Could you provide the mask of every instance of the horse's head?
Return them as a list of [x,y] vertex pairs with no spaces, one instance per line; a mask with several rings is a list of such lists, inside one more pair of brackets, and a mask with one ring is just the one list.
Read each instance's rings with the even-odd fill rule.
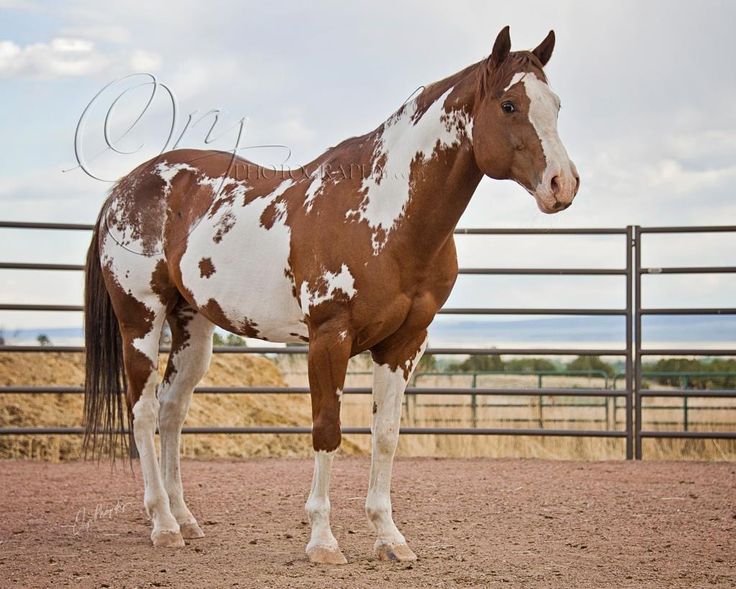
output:
[[498,34],[489,58],[480,64],[478,89],[474,107],[472,135],[475,158],[479,167],[487,176],[497,179],[513,179],[534,196],[541,211],[548,213],[560,212],[571,204],[579,188],[579,176],[560,139],[557,130],[557,119],[561,101],[548,85],[543,68],[550,59],[555,43],[554,31],[533,51],[510,52],[511,45],[508,26]]

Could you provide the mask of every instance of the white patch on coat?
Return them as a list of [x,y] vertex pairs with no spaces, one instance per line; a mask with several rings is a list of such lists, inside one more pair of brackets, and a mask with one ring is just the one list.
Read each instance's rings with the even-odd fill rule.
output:
[[165,182],[164,190],[164,194],[166,197],[170,193],[172,181],[179,172],[183,170],[189,171],[197,173],[197,169],[185,163],[170,164],[165,161],[158,163],[155,167],[156,174]]
[[155,167],[156,174],[163,179],[165,183],[164,190],[164,196],[168,196],[171,189],[171,183],[178,173],[182,171],[188,171],[194,173],[197,177],[197,185],[204,187],[209,187],[213,194],[213,205],[223,190],[233,187],[235,187],[228,191],[227,197],[237,200],[245,195],[248,188],[244,180],[240,180],[228,176],[210,177],[191,165],[185,163],[169,164],[166,160],[157,164]]
[[[301,342],[300,336],[307,337],[307,329],[303,322],[304,316],[292,292],[293,284],[288,276],[291,232],[284,215],[277,215],[270,229],[263,227],[260,220],[264,211],[294,183],[288,178],[269,194],[255,199],[244,206],[236,202],[222,204],[214,213],[203,218],[190,233],[186,250],[180,262],[183,284],[192,294],[197,305],[204,306],[212,299],[217,302],[227,318],[233,325],[244,327],[253,322],[260,336],[274,342]],[[209,257],[217,271],[208,278],[201,277],[199,263],[202,257]],[[219,244],[212,241],[226,215],[233,226],[221,236]]]
[[363,182],[361,188],[364,196],[358,208],[350,210],[345,214],[348,220],[367,221],[371,229],[373,253],[377,255],[383,249],[390,233],[404,214],[411,195],[411,165],[417,158],[423,163],[429,161],[436,150],[458,145],[464,137],[469,137],[470,118],[464,111],[444,112],[444,102],[454,88],[450,88],[443,94],[417,119],[417,99],[412,100],[385,122],[373,153],[371,174]]
[[310,212],[313,206],[316,196],[323,190],[324,186],[323,182],[324,180],[324,174],[322,166],[319,166],[310,176],[312,180],[305,194],[305,198],[304,205],[307,212]]
[[289,188],[295,184],[294,179],[287,179],[280,183],[276,188],[269,196],[270,198],[274,199],[280,196],[286,192]]
[[302,282],[300,292],[300,299],[301,307],[304,313],[308,313],[309,309],[327,301],[333,300],[339,290],[350,300],[355,294],[354,278],[346,264],[342,264],[339,272],[335,273],[325,271],[319,280],[317,285],[311,289],[306,281]]
[[[127,240],[126,245],[121,246],[118,238],[105,228],[105,222],[103,218],[99,231],[104,235],[100,248],[100,264],[107,269],[119,286],[122,291],[143,305],[150,312],[152,317],[162,314],[163,306],[158,297],[151,287],[151,281],[157,265],[162,258],[160,254],[148,256],[136,252],[144,250],[141,242],[131,238]],[[156,326],[154,320],[148,333],[132,342],[133,347],[142,353],[153,362],[157,362],[160,333],[160,325]]]
[[[275,204],[276,211],[275,218],[275,222],[280,223],[286,219],[287,211],[287,206],[285,201],[281,201]],[[284,181],[271,193],[270,198],[275,199],[282,195],[288,189],[296,183],[290,179]]]

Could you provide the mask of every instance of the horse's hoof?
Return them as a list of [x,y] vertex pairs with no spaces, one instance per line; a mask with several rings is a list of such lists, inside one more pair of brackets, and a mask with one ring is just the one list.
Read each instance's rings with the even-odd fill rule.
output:
[[152,542],[155,547],[175,548],[184,547],[185,545],[184,540],[181,533],[169,531],[152,532]]
[[374,550],[380,560],[402,562],[418,560],[416,554],[410,549],[406,543],[399,544],[380,542],[380,541],[376,543]]
[[196,539],[204,537],[205,535],[203,531],[196,521],[191,523],[186,523],[180,524],[180,528],[181,536],[185,539]]
[[307,554],[311,563],[321,564],[342,565],[348,562],[338,547],[333,548],[324,546],[317,546],[307,550]]

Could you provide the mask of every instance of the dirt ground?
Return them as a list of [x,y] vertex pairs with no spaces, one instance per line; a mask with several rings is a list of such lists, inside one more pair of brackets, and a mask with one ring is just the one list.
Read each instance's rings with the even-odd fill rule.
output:
[[273,459],[186,461],[182,467],[189,504],[208,536],[181,549],[155,549],[150,546],[148,525],[142,507],[141,478],[136,464],[135,478],[124,463],[111,473],[108,464],[0,461],[1,512],[0,523],[0,587],[180,587],[185,588],[300,587],[615,587],[688,588],[736,586],[736,464],[677,462],[564,462],[533,460],[400,459],[395,465],[394,517],[420,559],[412,564],[378,562],[372,554],[373,539],[362,510],[370,461],[366,458],[337,457],[333,479],[333,530],[350,564],[340,567],[310,565],[303,554],[309,531],[303,507],[311,482],[312,461],[300,459]]

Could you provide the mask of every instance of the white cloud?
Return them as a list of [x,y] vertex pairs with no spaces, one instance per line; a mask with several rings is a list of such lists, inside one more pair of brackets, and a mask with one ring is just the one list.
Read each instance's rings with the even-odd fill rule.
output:
[[94,44],[87,40],[71,38],[55,38],[46,43],[33,43],[22,47],[11,41],[0,41],[0,76],[9,77],[24,77],[41,78],[71,76],[82,76],[99,72],[107,63],[107,58],[97,51]]
[[142,73],[142,72],[149,73],[156,71],[161,67],[161,57],[153,53],[141,50],[135,50],[130,57],[130,68],[133,72]]
[[97,47],[95,43],[87,39],[70,37],[56,37],[47,42],[39,42],[21,46],[10,40],[0,40],[0,77],[44,79],[66,77],[83,77],[105,72],[113,71],[125,74],[135,71],[151,72],[157,70],[161,64],[161,59],[157,54],[142,50],[104,52]]
[[130,42],[132,37],[130,29],[122,25],[95,23],[62,28],[62,33],[66,36],[85,38],[107,43],[124,44]]
[[36,2],[27,0],[0,0],[0,7],[5,9],[9,8],[16,9],[31,9],[38,8],[38,4]]
[[663,188],[678,194],[688,194],[706,188],[723,184],[725,189],[728,183],[736,179],[736,165],[720,168],[700,170],[685,168],[681,162],[673,159],[665,158],[650,165],[647,175],[647,180],[652,187]]

